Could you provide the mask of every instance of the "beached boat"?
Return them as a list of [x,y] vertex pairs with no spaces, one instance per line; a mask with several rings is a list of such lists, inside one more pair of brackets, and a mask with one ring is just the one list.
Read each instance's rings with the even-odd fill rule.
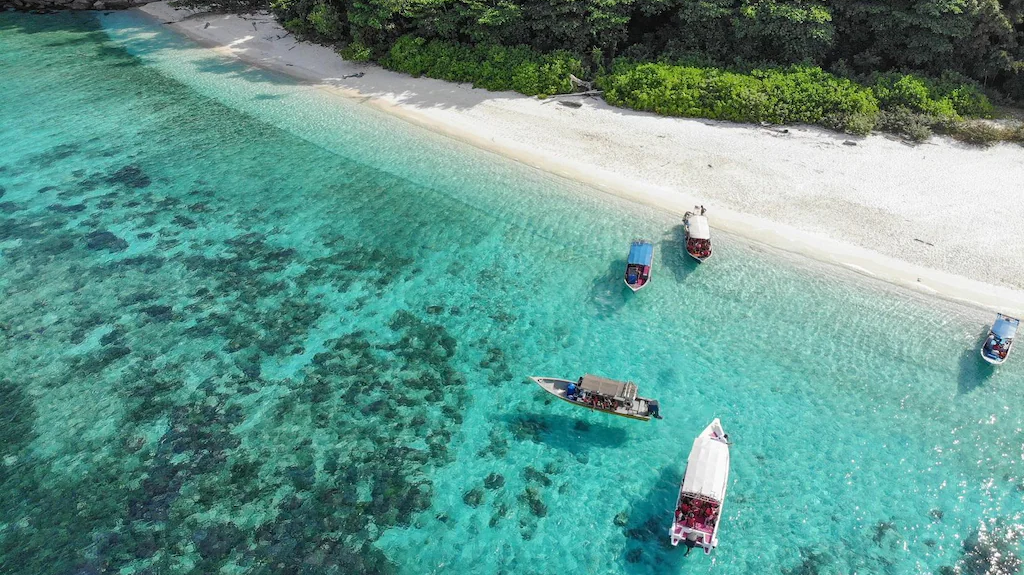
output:
[[558,398],[578,406],[619,416],[646,421],[653,417],[661,420],[659,404],[657,400],[637,396],[637,387],[634,383],[617,381],[587,374],[576,381],[556,378],[531,377],[541,388]]
[[998,365],[1005,362],[1012,346],[1015,335],[1019,326],[1020,320],[999,313],[982,347],[981,354],[984,360],[992,364]]
[[684,215],[684,225],[686,246],[686,250],[689,255],[699,262],[707,260],[712,254],[712,248],[710,236],[710,229],[707,218],[703,215],[705,211],[702,206],[695,206],[696,212],[687,212]]
[[624,281],[634,293],[649,283],[650,278],[652,261],[653,261],[653,246],[650,241],[642,240],[637,240],[632,242],[628,258]]
[[707,555],[718,545],[718,533],[729,473],[729,442],[720,422],[716,417],[694,441],[684,474],[670,531],[671,545],[676,546],[682,541],[688,545],[702,547]]

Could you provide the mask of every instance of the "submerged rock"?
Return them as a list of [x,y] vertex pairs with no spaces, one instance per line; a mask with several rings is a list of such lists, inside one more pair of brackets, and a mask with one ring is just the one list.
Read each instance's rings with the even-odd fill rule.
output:
[[156,321],[164,322],[173,319],[173,309],[171,306],[163,305],[154,305],[142,308],[140,311]]
[[118,184],[122,184],[134,189],[139,189],[147,187],[151,184],[151,180],[139,166],[133,164],[123,167],[112,173],[106,178],[108,183]]
[[484,500],[484,490],[479,487],[475,487],[464,493],[463,498],[464,503],[474,508],[480,505]]
[[83,202],[78,204],[71,205],[57,204],[52,204],[47,208],[51,211],[58,213],[75,213],[83,211],[86,209],[86,205]]
[[484,485],[486,489],[492,490],[499,489],[503,487],[505,483],[505,479],[502,475],[495,473],[491,473],[484,479]]
[[545,474],[531,466],[527,466],[524,470],[524,477],[529,482],[536,482],[546,487],[550,486],[552,484],[552,480],[545,475]]
[[628,524],[629,515],[627,511],[622,511],[617,514],[612,522],[617,526],[623,527]]
[[123,251],[129,247],[129,243],[109,231],[95,231],[86,235],[86,244],[89,249],[96,250]]
[[520,496],[520,500],[527,504],[532,514],[538,517],[545,517],[547,514],[547,507],[542,500],[540,494],[540,490],[535,487],[527,487]]

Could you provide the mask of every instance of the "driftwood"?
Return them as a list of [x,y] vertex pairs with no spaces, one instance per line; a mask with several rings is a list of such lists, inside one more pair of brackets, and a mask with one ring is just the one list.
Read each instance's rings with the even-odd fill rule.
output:
[[578,78],[572,74],[569,75],[571,85],[575,89],[582,89],[586,91],[593,91],[593,82],[585,81]]
[[556,98],[561,97],[573,97],[577,96],[582,97],[593,97],[600,96],[604,92],[601,90],[589,90],[587,91],[553,95],[552,97]]

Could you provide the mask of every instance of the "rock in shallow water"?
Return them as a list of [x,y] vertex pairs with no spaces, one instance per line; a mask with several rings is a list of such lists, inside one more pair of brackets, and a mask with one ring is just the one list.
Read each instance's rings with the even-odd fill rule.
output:
[[89,233],[86,237],[86,244],[89,249],[96,250],[122,251],[128,248],[129,244],[123,239],[110,232],[103,230]]
[[484,482],[484,486],[488,489],[494,490],[503,487],[505,483],[505,479],[502,475],[495,473],[491,473],[485,478]]

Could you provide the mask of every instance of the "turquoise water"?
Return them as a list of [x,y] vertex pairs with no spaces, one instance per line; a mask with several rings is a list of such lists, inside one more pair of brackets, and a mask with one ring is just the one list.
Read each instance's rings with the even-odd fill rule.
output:
[[[0,573],[65,574],[120,573],[747,573],[820,574],[1015,573],[1024,511],[1024,355],[992,370],[976,354],[990,313],[929,299],[720,234],[714,259],[699,267],[681,257],[681,231],[675,218],[549,176],[404,124],[359,104],[214,56],[132,14],[0,15],[0,371]],[[717,416],[736,442],[719,548],[711,558],[667,546],[667,528],[691,439]],[[574,377],[586,371],[633,380],[661,402],[665,420],[646,423],[615,419],[550,401],[525,378],[532,374]],[[620,281],[630,240],[641,235],[656,243],[653,283],[635,296]]]

